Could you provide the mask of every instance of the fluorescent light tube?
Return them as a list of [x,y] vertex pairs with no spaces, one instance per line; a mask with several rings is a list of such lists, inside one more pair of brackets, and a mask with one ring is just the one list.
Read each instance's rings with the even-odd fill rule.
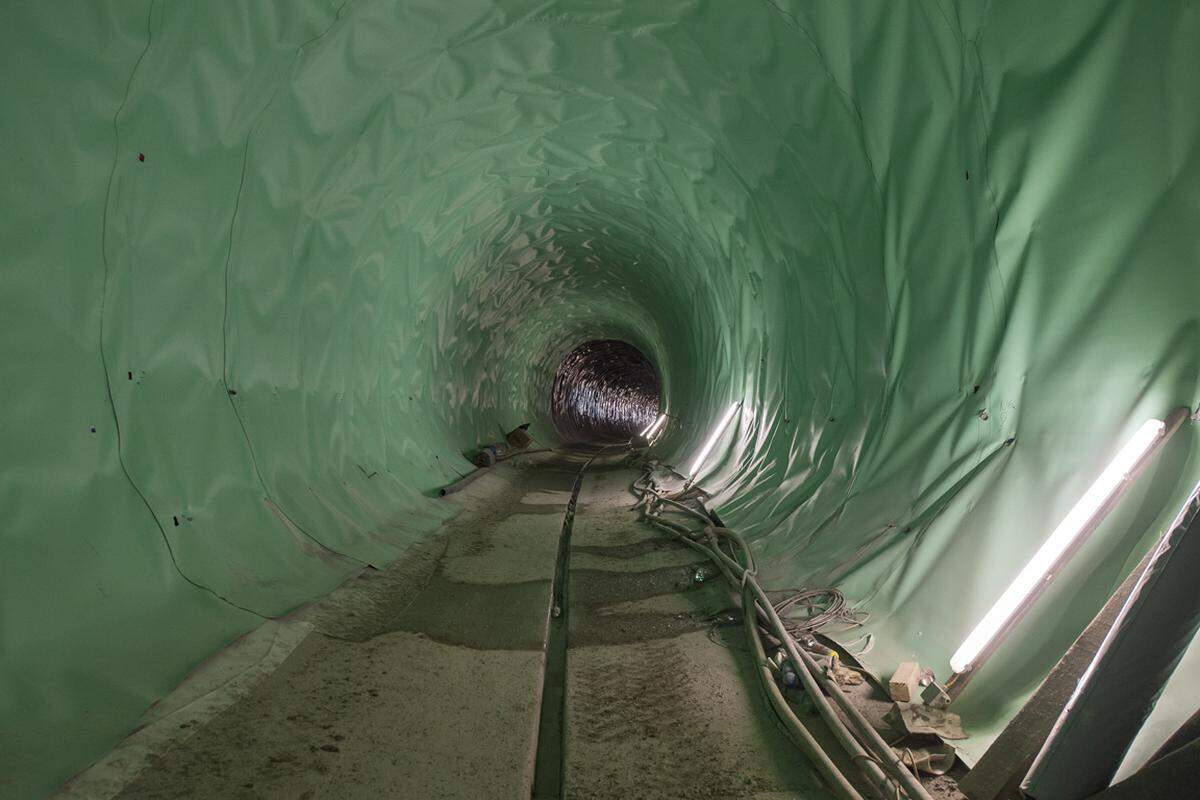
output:
[[732,420],[735,413],[741,404],[735,401],[729,408],[709,438],[693,463],[690,472],[691,476],[695,478],[699,470],[722,434]]
[[667,415],[663,412],[642,435],[649,439],[655,437],[663,427],[667,419]]
[[967,637],[950,659],[950,664],[955,673],[962,673],[970,669],[981,652],[1020,607],[1031,592],[1047,575],[1062,555],[1067,551],[1146,453],[1164,433],[1165,422],[1155,419],[1146,421],[1070,511],[1016,578]]
[[641,429],[641,432],[636,435],[648,439],[653,436],[655,431],[658,431],[659,427],[667,418],[667,414],[659,414],[658,419],[650,421],[649,425]]

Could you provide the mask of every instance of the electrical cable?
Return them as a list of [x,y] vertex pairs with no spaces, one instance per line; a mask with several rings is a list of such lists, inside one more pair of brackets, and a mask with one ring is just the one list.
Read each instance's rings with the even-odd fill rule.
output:
[[[751,644],[761,649],[760,624],[779,642],[822,718],[881,798],[907,796],[913,800],[931,800],[929,793],[863,715],[842,693],[837,684],[796,641],[793,629],[806,639],[819,627],[836,622],[859,624],[865,619],[847,607],[844,596],[835,589],[799,590],[773,603],[757,581],[753,555],[747,543],[736,531],[714,524],[712,516],[697,498],[698,510],[685,505],[684,501],[696,488],[686,483],[681,491],[668,492],[657,489],[652,476],[654,461],[646,461],[643,476],[630,484],[647,521],[674,534],[679,540],[709,557],[730,582],[741,589],[743,611]],[[706,520],[705,529],[698,531],[662,517],[663,513],[674,509]],[[817,756],[813,761],[838,792],[845,779],[838,771],[827,773],[827,764]],[[809,609],[808,615],[800,620],[783,621],[779,608],[786,612],[800,605]],[[807,752],[804,735],[793,730],[787,715],[777,709],[798,745]],[[732,551],[742,559],[727,554],[719,542],[729,540]],[[773,685],[769,670],[759,669],[760,679]],[[770,701],[772,691],[763,683]],[[851,724],[848,728],[841,715]]]
[[[865,623],[868,617],[867,612],[861,612],[848,607],[844,595],[837,588],[819,588],[817,589],[798,589],[773,605],[775,610],[784,620],[786,629],[796,638],[801,638],[831,624],[842,623],[852,626],[859,626]],[[798,606],[806,611],[806,616],[800,619],[784,616]]]

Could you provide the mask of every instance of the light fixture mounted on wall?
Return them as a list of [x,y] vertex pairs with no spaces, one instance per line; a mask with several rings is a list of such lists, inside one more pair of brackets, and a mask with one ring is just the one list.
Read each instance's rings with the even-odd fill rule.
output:
[[965,676],[974,672],[1033,603],[1073,553],[1100,523],[1115,504],[1121,493],[1149,458],[1179,426],[1187,415],[1184,408],[1167,417],[1167,421],[1153,419],[1146,421],[1123,447],[1063,519],[1017,576],[974,628],[951,657],[950,664],[955,674],[946,686],[953,696],[963,688]]
[[651,443],[664,429],[668,416],[665,412],[660,414],[658,418],[652,422],[644,429],[640,432],[640,436]]
[[698,475],[700,469],[709,455],[732,420],[734,415],[741,405],[740,401],[732,404],[726,412],[695,459],[690,470],[690,480],[694,481]]
[[660,429],[666,421],[668,416],[664,411],[657,418],[653,420],[644,428],[639,432],[639,436],[646,439],[651,439]]

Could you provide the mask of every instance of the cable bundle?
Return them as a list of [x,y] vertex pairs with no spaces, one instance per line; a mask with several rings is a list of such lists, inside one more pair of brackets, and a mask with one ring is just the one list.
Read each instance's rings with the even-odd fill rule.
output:
[[[709,558],[740,593],[746,632],[764,693],[794,742],[805,753],[841,800],[863,800],[860,794],[789,705],[774,676],[786,663],[832,733],[879,798],[907,797],[913,800],[933,800],[914,774],[845,695],[835,681],[799,642],[816,644],[811,635],[818,628],[836,622],[862,623],[863,617],[847,607],[844,596],[835,589],[803,589],[772,602],[758,583],[753,553],[739,533],[719,525],[703,505],[700,490],[687,480],[679,490],[667,491],[657,488],[652,477],[654,461],[645,461],[645,472],[631,484],[646,519]],[[763,639],[777,642],[787,660],[781,663],[766,656]],[[705,523],[699,530],[663,516],[667,513],[685,514]],[[781,614],[799,607],[807,612],[801,619],[784,620]]]

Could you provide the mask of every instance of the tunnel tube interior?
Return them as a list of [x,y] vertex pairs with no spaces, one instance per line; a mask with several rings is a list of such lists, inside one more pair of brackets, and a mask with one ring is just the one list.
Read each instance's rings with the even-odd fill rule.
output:
[[[529,0],[267,4],[88,3],[68,15],[53,4],[19,4],[0,33],[5,69],[3,131],[20,156],[9,160],[0,298],[7,419],[0,432],[4,520],[0,574],[4,722],[22,733],[0,753],[13,795],[45,790],[104,752],[199,661],[246,631],[331,589],[364,564],[387,565],[452,513],[435,491],[470,468],[462,454],[525,421],[545,444],[574,439],[590,421],[554,415],[555,374],[581,342],[621,341],[646,357],[675,420],[656,450],[668,463],[685,464],[732,402],[741,404],[722,440],[696,474],[723,518],[752,542],[765,586],[835,585],[870,616],[867,662],[883,672],[912,657],[945,675],[949,655],[1116,448],[1144,420],[1196,402],[1200,359],[1196,223],[1200,207],[1200,119],[1195,101],[1200,12],[1181,1],[1139,15],[1136,4],[944,3],[611,3]],[[1196,427],[1188,424],[1042,601],[1053,613],[1032,613],[959,702],[977,756],[1122,579],[1200,477]],[[648,418],[644,400],[620,425]]]
[[552,418],[557,432],[564,441],[599,443],[627,442],[657,419],[661,408],[661,388],[656,368],[636,347],[614,339],[584,342],[568,354],[557,368],[550,398]]

